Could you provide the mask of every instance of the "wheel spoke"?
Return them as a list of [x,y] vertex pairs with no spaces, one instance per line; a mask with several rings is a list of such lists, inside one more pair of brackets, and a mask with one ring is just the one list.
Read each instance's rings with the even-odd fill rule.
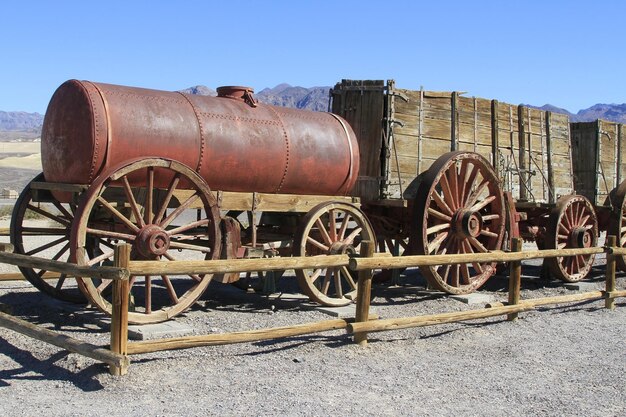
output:
[[436,190],[432,193],[432,196],[433,200],[438,207],[444,211],[449,215],[451,216],[455,213],[454,212],[447,204],[442,198]]
[[490,214],[482,217],[483,221],[487,221],[496,220],[500,219],[501,216],[498,214]]
[[67,209],[60,203],[58,201],[54,200],[52,203],[66,218],[67,220],[71,222],[73,218],[73,215],[67,211]]
[[479,240],[472,236],[473,237],[469,237],[468,239],[472,246],[481,252],[484,253],[489,252]]
[[329,289],[332,276],[332,271],[331,267],[326,269],[326,273],[324,276],[324,280],[322,286],[321,292],[327,295]]
[[183,212],[200,197],[197,192],[188,198],[158,225],[164,229]]
[[334,280],[335,284],[335,290],[337,298],[343,298],[343,291],[341,281],[341,277],[338,269],[333,269]]
[[138,233],[140,229],[125,216],[121,213],[106,200],[102,196],[98,196],[97,200],[112,214],[116,217],[133,232]]
[[169,277],[165,275],[162,275],[161,278],[165,285],[170,298],[173,304],[177,304],[179,303],[179,299]]
[[325,252],[329,252],[330,250],[331,249],[320,242],[319,242],[310,236],[307,236],[307,242],[313,244],[311,245],[315,246]]
[[343,266],[342,268],[341,266],[341,271],[349,285],[352,290],[356,290],[357,288],[357,284],[353,279],[350,272],[347,267]]
[[497,238],[498,236],[499,235],[486,229],[484,229],[480,231],[480,235],[481,235],[487,236],[493,238]]
[[35,206],[31,204],[27,204],[27,208],[34,212],[50,219],[56,222],[64,225],[68,227],[70,227],[71,226],[71,222],[67,220],[53,214],[47,211]]
[[471,193],[477,175],[479,171],[479,169],[477,165],[472,164],[472,171],[471,171],[468,179],[464,185],[462,207],[467,207],[467,203],[470,192]]
[[476,212],[479,211],[486,206],[492,202],[496,199],[496,196],[488,196],[490,197],[484,199],[483,201],[476,204],[469,209]]
[[[188,276],[198,283],[202,281],[202,277],[196,274],[188,274]],[[174,261],[177,259],[172,256],[172,255],[167,252],[162,255],[169,261]]]
[[363,230],[362,227],[358,227],[350,233],[343,241],[343,243],[350,245],[352,245],[353,244],[355,239],[362,231]]
[[167,193],[160,208],[155,217],[154,222],[158,224],[163,218],[178,184],[180,179],[180,174],[177,173],[169,184]]
[[461,207],[460,202],[458,186],[458,175],[456,167],[456,163],[455,162],[445,174],[449,176],[448,183],[450,188],[452,200],[454,203],[457,209]]
[[21,230],[24,234],[32,233],[38,235],[47,235],[51,236],[60,235],[66,235],[67,229],[52,228],[38,227],[22,227]]
[[61,237],[43,245],[24,253],[26,255],[32,255],[38,253],[55,246],[64,241],[68,239],[65,235]]
[[342,241],[344,239],[345,235],[348,225],[351,220],[351,216],[349,213],[345,213],[345,216],[342,222],[338,235],[338,241]]
[[480,184],[471,194],[467,199],[466,202],[466,207],[469,206],[473,206],[476,201],[480,196],[489,183],[488,179],[483,179],[483,180]]
[[428,254],[436,253],[437,250],[440,246],[443,241],[447,238],[448,234],[448,232],[444,232],[439,234],[429,243],[428,248]]
[[165,231],[169,235],[175,235],[189,230],[198,227],[204,226],[209,224],[209,220],[207,219],[204,219],[197,221],[172,229]]
[[329,247],[332,246],[333,241],[331,239],[329,234],[325,227],[325,226],[321,220],[321,218],[317,218],[315,222],[316,225],[324,241]]
[[56,290],[59,291],[61,290],[64,284],[67,277],[68,276],[64,273],[60,275],[58,280],[55,286]]
[[104,260],[109,259],[114,255],[114,251],[109,251],[89,260],[87,263],[87,265],[91,266],[95,265]]
[[335,211],[333,210],[329,210],[329,236],[332,242],[336,242],[337,240],[337,233],[336,226]]
[[426,229],[426,235],[429,235],[450,228],[450,224],[448,223],[443,223],[441,224],[435,225],[430,227]]
[[445,172],[441,176],[439,184],[440,184],[443,195],[444,200],[452,210],[456,210],[458,208],[454,200]]
[[185,243],[183,243],[175,241],[170,241],[170,248],[181,249],[187,249],[205,253],[210,253],[212,252],[212,248],[208,246],[202,246]]
[[431,215],[436,218],[447,222],[451,222],[452,221],[452,217],[445,214],[430,207],[429,206],[428,211],[429,215]]
[[[146,192],[145,213],[145,224],[152,224],[153,216],[153,202],[154,180],[154,167],[148,167],[147,174],[147,188]],[[166,226],[162,226],[163,228]]]
[[91,228],[87,227],[86,229],[86,233],[92,235],[111,238],[116,239],[121,239],[126,241],[131,242],[135,240],[135,235],[128,234],[115,232],[104,230]]
[[459,182],[461,186],[458,194],[459,196],[459,207],[464,207],[465,203],[465,192],[467,185],[468,174],[469,160],[464,158],[461,162],[459,177],[460,175]]
[[129,183],[127,176],[123,176],[123,187],[128,201],[131,207],[131,209],[137,222],[139,223],[139,227],[144,227],[145,223],[142,216],[141,217],[140,211]]

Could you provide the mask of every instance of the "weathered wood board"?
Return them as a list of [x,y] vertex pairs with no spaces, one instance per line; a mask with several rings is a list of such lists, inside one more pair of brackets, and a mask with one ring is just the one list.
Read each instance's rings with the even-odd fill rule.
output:
[[[425,173],[435,160],[444,153],[455,150],[475,152],[487,159],[496,170],[505,191],[510,191],[517,201],[554,204],[559,196],[573,193],[572,162],[569,138],[569,117],[524,106],[513,105],[483,98],[467,97],[458,92],[419,91],[396,88],[393,81],[358,81],[344,80],[333,88],[333,111],[347,118],[350,123],[354,119],[361,152],[375,152],[371,159],[362,155],[360,178],[367,178],[368,184],[373,184],[378,171],[378,195],[373,186],[365,191],[362,186],[354,193],[365,201],[380,199],[414,199],[421,173]],[[364,114],[380,118],[365,125],[357,115]],[[383,100],[364,100],[374,90]],[[375,110],[358,107],[365,105],[381,106]],[[373,129],[365,132],[363,126]]]
[[574,177],[576,189],[579,194],[583,195],[598,206],[609,206],[608,196],[626,177],[626,147],[623,143],[624,128],[622,124],[601,120],[590,122],[571,123],[572,141],[572,151],[574,167]]

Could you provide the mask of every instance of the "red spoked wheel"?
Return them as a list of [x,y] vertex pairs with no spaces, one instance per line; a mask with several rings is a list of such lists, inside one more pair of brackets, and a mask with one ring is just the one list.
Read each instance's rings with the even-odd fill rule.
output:
[[[411,247],[414,254],[463,254],[482,253],[501,249],[506,218],[505,205],[499,181],[489,162],[479,155],[471,152],[450,152],[439,157],[426,173],[418,189],[416,197],[413,229],[411,235]],[[472,262],[463,264],[433,266],[421,268],[422,273],[432,287],[453,294],[465,294],[473,292],[485,283],[495,272],[496,262]]]
[[[596,246],[598,238],[598,223],[594,208],[585,197],[578,195],[568,195],[560,198],[550,213],[545,242],[546,249],[559,249],[586,248]],[[576,282],[586,278],[593,265],[595,255],[577,255],[577,256],[550,258],[545,260],[553,275],[566,282]]]
[[[622,247],[626,247],[626,180],[617,189],[611,199],[613,208],[610,219],[609,228],[607,234],[610,235],[616,236],[618,246]],[[626,260],[624,256],[618,256],[616,259],[616,266],[622,271],[626,272]]]
[[[158,260],[165,261],[219,259],[221,246],[220,215],[216,200],[206,184],[193,170],[178,162],[161,158],[152,158],[128,162],[100,175],[86,192],[78,208],[75,221],[72,226],[71,251],[73,257],[79,265],[112,265],[115,243],[125,242],[132,245],[131,260]],[[154,323],[169,319],[184,311],[196,301],[208,286],[212,276],[192,274],[181,276],[147,274],[131,277],[131,304],[128,318],[131,323]],[[111,314],[111,301],[106,291],[111,285],[111,281],[99,281],[86,278],[77,278],[79,285],[92,304],[107,314]]]
[[[318,205],[309,211],[302,220],[294,241],[294,256],[318,256],[344,254],[358,254],[361,250],[361,242],[367,240],[376,246],[374,231],[368,220],[361,210],[351,204],[335,202],[326,202]],[[335,268],[300,269],[295,271],[301,289],[312,300],[327,306],[343,306],[348,304],[356,298],[358,278],[345,267]]]

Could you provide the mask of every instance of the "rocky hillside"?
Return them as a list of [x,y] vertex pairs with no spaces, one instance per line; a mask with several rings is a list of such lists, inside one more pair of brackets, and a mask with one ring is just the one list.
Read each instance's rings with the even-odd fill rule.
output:
[[0,111],[0,131],[10,131],[33,132],[40,133],[43,120],[43,115],[36,113],[30,113],[18,111],[12,112]]
[[586,109],[583,109],[574,114],[564,109],[548,104],[537,108],[544,110],[553,111],[553,112],[567,114],[572,122],[582,122],[593,121],[597,119],[601,119],[621,123],[626,123],[626,103],[622,104],[596,104]]

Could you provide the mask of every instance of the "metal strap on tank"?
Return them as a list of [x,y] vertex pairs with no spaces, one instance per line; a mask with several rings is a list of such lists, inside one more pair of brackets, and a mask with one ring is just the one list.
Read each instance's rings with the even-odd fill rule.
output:
[[201,121],[198,110],[188,96],[181,92],[176,93],[180,94],[191,107],[193,111],[197,121],[199,129],[201,142],[199,159],[195,171],[200,174],[200,171],[205,153],[206,143],[204,131],[204,128]]
[[[111,140],[111,132],[112,132],[109,107],[108,103],[102,90],[94,83],[87,81],[83,81],[84,84],[92,86],[98,93],[103,103],[105,111],[105,118],[107,126],[107,133],[105,154],[103,157],[103,165],[107,164],[106,163],[106,158],[109,156]],[[95,170],[95,166],[98,155],[97,152],[98,148],[97,135],[94,135],[95,140],[94,149],[94,154],[92,160],[88,182],[89,184],[94,180],[96,175]],[[96,110],[95,109],[92,103],[92,109]],[[94,119],[96,116],[95,111],[94,113]]]
[[280,182],[275,192],[279,193],[283,186],[288,172],[290,160],[290,143],[289,136],[286,129],[283,121],[279,114],[274,107],[270,106],[265,107],[270,110],[274,114],[278,120],[283,131],[285,141],[286,153],[286,158],[284,171]]
[[[350,138],[349,132],[343,120],[338,116],[333,113],[328,113],[336,119],[342,126],[346,136],[348,142],[349,150],[349,168],[348,175],[342,184],[339,189],[340,190],[349,182],[353,175],[353,147]],[[347,194],[349,190],[346,189],[345,194]]]

